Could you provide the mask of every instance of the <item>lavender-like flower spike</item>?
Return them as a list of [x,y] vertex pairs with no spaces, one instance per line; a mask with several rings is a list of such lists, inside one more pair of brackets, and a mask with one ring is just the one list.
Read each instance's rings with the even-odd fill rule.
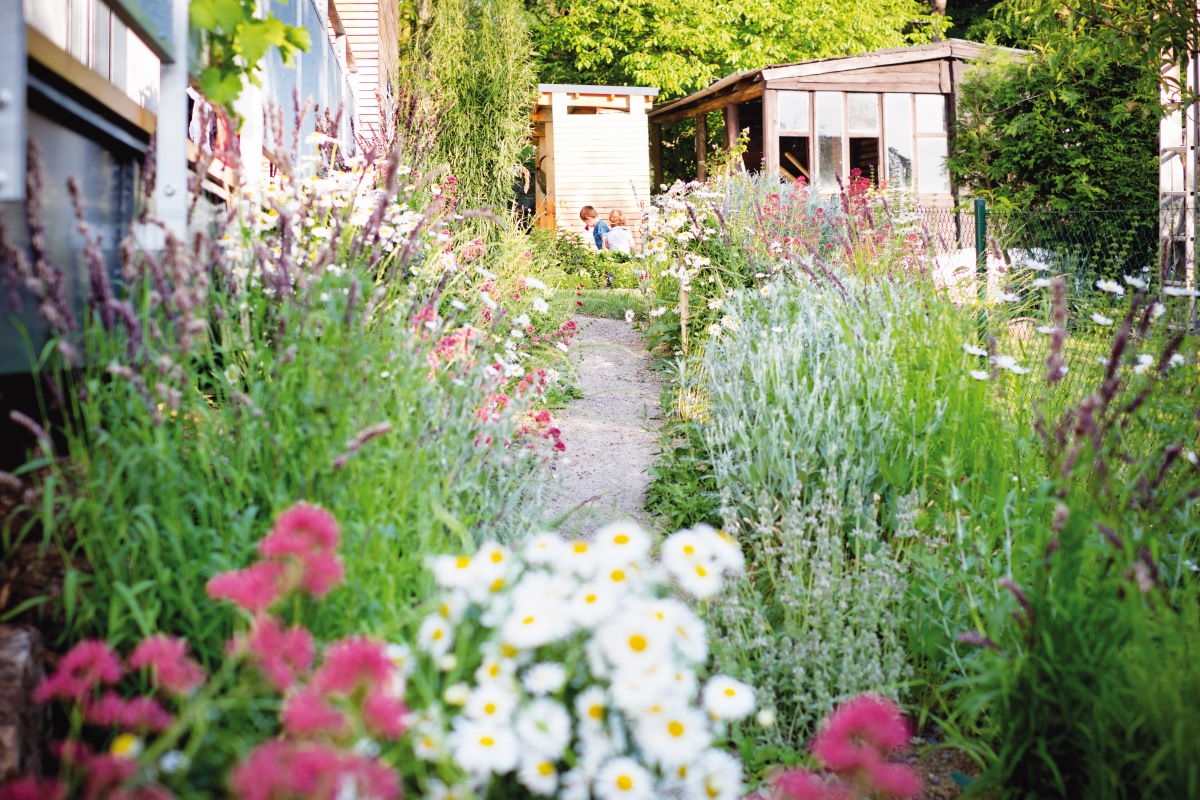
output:
[[974,631],[961,633],[956,637],[956,641],[960,643],[988,648],[997,651],[1001,651],[1001,647],[989,638]]
[[1025,592],[1008,576],[1000,580],[999,585],[1009,591],[1018,601],[1025,613],[1024,619],[1018,617],[1018,620],[1024,625],[1032,624],[1034,620],[1034,613],[1030,602]]

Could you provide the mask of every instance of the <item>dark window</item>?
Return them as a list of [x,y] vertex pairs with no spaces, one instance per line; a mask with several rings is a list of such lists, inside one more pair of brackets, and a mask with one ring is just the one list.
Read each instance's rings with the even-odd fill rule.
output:
[[781,172],[781,176],[785,174],[793,181],[802,176],[807,183],[811,183],[811,174],[809,158],[809,136],[779,136],[779,157],[778,161]]

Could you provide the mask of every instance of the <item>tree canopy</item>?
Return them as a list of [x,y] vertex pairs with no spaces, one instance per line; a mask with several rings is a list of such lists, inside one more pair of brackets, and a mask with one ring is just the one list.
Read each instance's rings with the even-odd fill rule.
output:
[[853,4],[822,0],[671,0],[526,0],[544,82],[656,86],[665,98],[683,96],[733,72],[777,63],[841,55],[927,42],[945,31],[948,21],[919,0],[862,0]]

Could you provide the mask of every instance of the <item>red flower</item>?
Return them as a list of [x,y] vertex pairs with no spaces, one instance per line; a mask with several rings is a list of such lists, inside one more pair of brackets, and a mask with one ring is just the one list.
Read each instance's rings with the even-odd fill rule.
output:
[[408,710],[402,701],[378,689],[367,695],[362,708],[363,718],[368,730],[375,736],[385,739],[398,739],[406,729],[405,720]]
[[370,690],[387,685],[396,667],[387,655],[382,644],[362,637],[353,637],[338,642],[330,647],[321,666],[314,679],[314,683],[320,692],[349,695],[360,689]]
[[261,745],[233,772],[229,783],[234,796],[246,800],[280,800],[287,798],[335,798],[346,785],[356,789],[357,796],[368,796],[381,800],[394,800],[400,796],[400,786],[394,771],[372,759],[344,753],[329,747],[312,743],[298,744],[275,740]]
[[908,746],[911,733],[900,711],[893,703],[872,695],[862,695],[840,706],[827,721],[812,744],[812,751],[830,769],[837,772],[852,770],[865,766],[868,760],[874,760]]
[[171,715],[154,699],[145,697],[137,697],[126,700],[113,692],[107,692],[97,701],[88,703],[85,708],[84,719],[90,724],[109,727],[117,727],[142,733],[151,732],[160,732],[169,727],[172,721]]
[[67,796],[67,786],[52,778],[43,778],[35,776],[26,776],[0,787],[0,800],[64,800]]
[[137,759],[120,757],[109,754],[100,754],[90,759],[86,764],[87,776],[84,783],[83,792],[83,800],[109,800],[118,794],[124,784],[137,774],[138,764]]
[[267,610],[285,594],[285,571],[283,565],[275,562],[259,562],[244,569],[221,573],[210,579],[206,587],[207,594],[214,599],[228,600],[253,613],[258,614]]
[[314,644],[311,634],[302,627],[284,628],[276,618],[266,617],[255,622],[245,642],[255,657],[261,672],[278,690],[285,691],[293,685],[299,676],[310,668],[314,655]]
[[347,721],[342,713],[328,704],[319,693],[307,688],[289,698],[283,709],[281,716],[284,729],[290,735],[301,737],[324,734],[339,735],[347,730]]
[[98,640],[85,640],[74,647],[61,659],[55,672],[41,682],[34,692],[35,702],[44,703],[52,699],[81,701],[97,684],[114,684],[123,676],[119,659],[107,644]]
[[796,769],[783,772],[773,778],[772,782],[786,800],[850,800],[853,796],[848,787],[838,782],[829,782],[812,772],[802,769]]
[[169,692],[181,696],[189,694],[205,680],[205,673],[197,663],[187,657],[188,645],[185,639],[163,636],[159,635],[143,640],[135,649],[129,658],[129,664],[132,669],[141,669],[148,668],[152,670],[156,685]]
[[299,588],[319,598],[343,580],[343,569],[335,554],[340,537],[336,520],[327,510],[300,502],[280,515],[271,533],[259,543],[259,551],[264,557],[274,560],[294,560],[302,566]]

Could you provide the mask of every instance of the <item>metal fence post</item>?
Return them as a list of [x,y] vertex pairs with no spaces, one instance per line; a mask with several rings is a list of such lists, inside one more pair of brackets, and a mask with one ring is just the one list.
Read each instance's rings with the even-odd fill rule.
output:
[[975,247],[977,275],[980,281],[979,297],[982,302],[987,300],[987,216],[986,201],[982,198],[975,198],[974,203],[975,233]]

